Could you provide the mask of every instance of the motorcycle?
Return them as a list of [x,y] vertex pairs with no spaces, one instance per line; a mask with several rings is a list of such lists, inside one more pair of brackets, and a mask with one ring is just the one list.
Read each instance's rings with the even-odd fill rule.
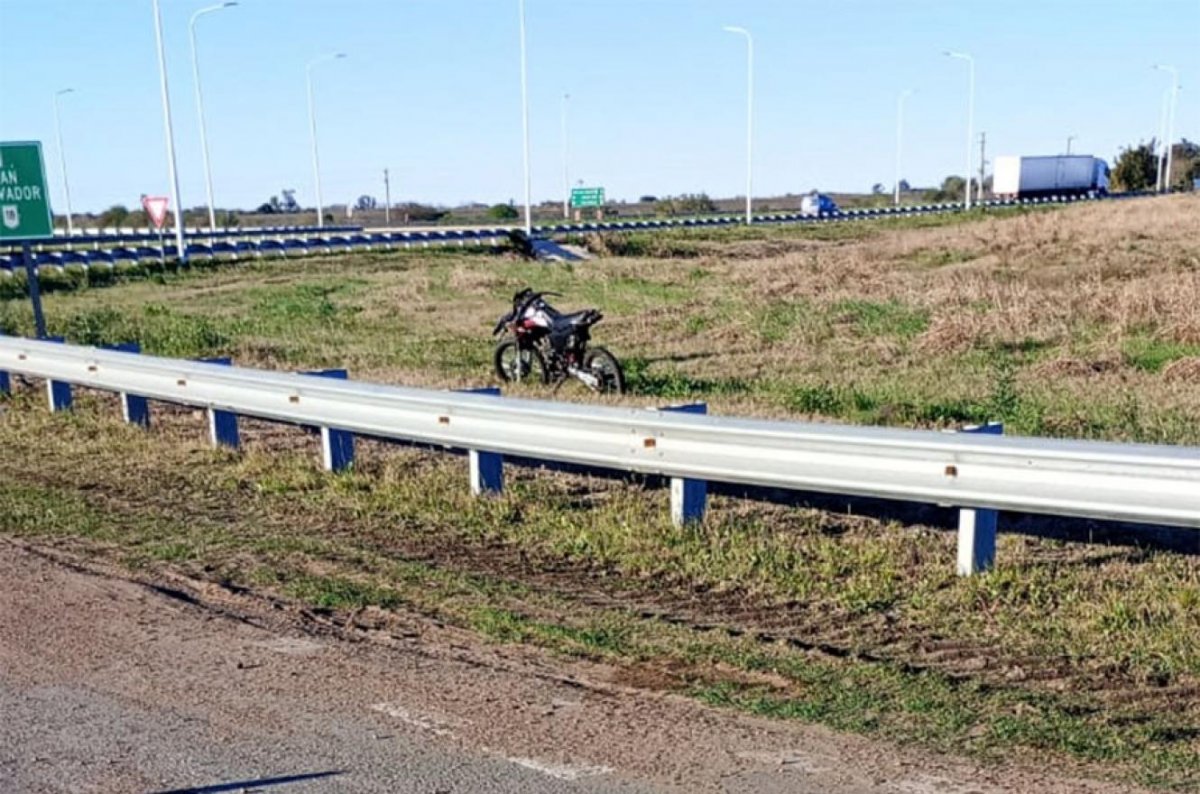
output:
[[493,361],[497,377],[506,382],[531,382],[554,385],[555,390],[572,377],[598,393],[625,393],[625,380],[621,366],[616,357],[603,347],[589,345],[591,327],[603,319],[601,312],[595,308],[567,314],[558,311],[546,301],[546,297],[562,297],[558,292],[537,292],[525,288],[513,296],[511,311],[500,318],[493,331],[493,337],[508,333],[495,347]]

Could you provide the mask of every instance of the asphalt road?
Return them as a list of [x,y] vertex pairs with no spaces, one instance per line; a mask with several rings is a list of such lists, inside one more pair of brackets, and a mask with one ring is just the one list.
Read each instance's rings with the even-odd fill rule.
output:
[[767,721],[707,708],[686,699],[627,687],[613,668],[550,659],[528,649],[480,645],[473,637],[414,617],[388,623],[386,630],[336,631],[290,606],[188,580],[155,578],[131,583],[109,568],[75,567],[60,553],[33,549],[0,537],[0,792],[423,792],[615,792],[676,791],[988,794],[1001,791],[1110,792],[1124,789],[1023,769],[1004,769],[907,751],[810,726]]

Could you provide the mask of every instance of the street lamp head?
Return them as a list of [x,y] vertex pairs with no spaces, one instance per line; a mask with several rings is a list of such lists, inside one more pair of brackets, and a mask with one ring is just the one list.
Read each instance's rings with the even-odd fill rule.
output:
[[1172,75],[1173,80],[1177,85],[1178,81],[1179,72],[1177,68],[1173,66],[1161,64],[1154,64],[1152,68],[1159,71],[1167,72]]
[[75,92],[75,88],[65,88],[56,92],[56,96]]
[[189,22],[189,27],[194,27],[198,19],[203,16],[222,10],[222,9],[239,5],[235,0],[228,0],[224,2],[200,8],[193,13]]
[[339,53],[329,53],[316,57],[307,64],[306,69],[310,70],[316,65],[327,61],[346,58],[347,57],[345,53],[337,52]]
[[963,52],[946,50],[942,53],[948,57],[963,59],[967,60],[971,60],[971,56],[968,54]]
[[728,32],[740,34],[744,35],[749,36],[750,34],[748,30],[742,27],[738,26],[724,26],[723,29]]

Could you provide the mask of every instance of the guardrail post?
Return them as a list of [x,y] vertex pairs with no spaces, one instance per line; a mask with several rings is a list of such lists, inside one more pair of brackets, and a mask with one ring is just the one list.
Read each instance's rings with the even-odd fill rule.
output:
[[[503,456],[499,453],[468,449],[470,487],[473,495],[498,494],[503,491]],[[502,391],[497,387],[482,387],[480,388],[455,390],[464,393],[500,396]]]
[[[0,396],[8,395],[11,394],[11,381],[9,372],[4,370],[0,370]],[[0,336],[4,336],[1,333]]]
[[[325,470],[336,473],[346,470],[353,464],[355,451],[355,437],[353,432],[326,426],[321,426],[322,463]],[[328,369],[317,371],[306,372],[307,375],[345,380],[349,376],[346,369]]]
[[[959,510],[959,521],[957,555],[957,572],[959,576],[968,576],[989,570],[993,566],[995,557],[998,511],[991,509],[974,509],[964,508]],[[990,422],[983,425],[972,425],[963,427],[960,432],[1003,435],[1003,422]]]
[[[70,383],[48,379],[46,383],[50,410],[54,412],[70,410],[73,402],[72,388]],[[64,343],[64,337],[60,336],[46,337],[46,341],[60,343]]]
[[[673,477],[670,481],[670,506],[672,523],[679,528],[690,523],[702,521],[706,511],[707,499],[707,481]],[[662,407],[658,410],[698,414],[707,414],[707,403],[692,403]]]
[[[148,400],[144,397],[120,391],[119,396],[121,401],[123,419],[128,423],[139,425],[144,428],[148,428],[150,424],[150,418]],[[140,344],[136,342],[129,342],[113,345],[107,345],[102,347],[115,351],[133,353],[141,353]]]
[[[207,411],[210,439],[214,446],[222,446],[235,449],[239,446],[239,433],[236,413],[209,407]],[[201,362],[228,366],[232,365],[232,359],[227,357],[197,359]]]

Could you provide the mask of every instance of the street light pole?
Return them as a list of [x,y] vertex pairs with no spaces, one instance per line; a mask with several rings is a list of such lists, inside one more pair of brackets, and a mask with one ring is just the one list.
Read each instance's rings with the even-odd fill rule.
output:
[[1173,148],[1172,144],[1174,132],[1174,124],[1179,86],[1179,77],[1178,68],[1171,66],[1158,64],[1153,68],[1170,73],[1172,77],[1170,92],[1171,99],[1166,139],[1166,160],[1165,173],[1163,179],[1163,188],[1165,192],[1169,192],[1171,187],[1170,183],[1173,154]]
[[385,226],[390,227],[390,189],[389,172],[386,167],[383,172],[385,191]]
[[1077,137],[1073,135],[1067,137],[1067,141],[1066,154],[1069,155],[1071,154],[1071,147],[1072,141]]
[[522,106],[523,146],[524,188],[525,209],[524,218],[524,230],[527,238],[532,236],[531,190],[529,125],[529,110],[527,76],[526,25],[525,0],[518,1],[519,20],[520,58],[520,71]]
[[56,92],[54,96],[54,107],[56,139],[60,161],[66,205],[66,214],[68,242],[73,234],[72,210],[66,159],[62,141],[59,104],[59,97],[66,94],[75,92],[73,88],[65,88]]
[[176,165],[165,53],[159,0],[151,0],[155,26],[157,50],[160,73],[161,95],[163,109],[168,165],[173,200],[175,205],[175,233],[178,259],[186,264],[187,260],[183,229],[183,208],[181,203]]
[[563,196],[563,219],[569,219],[569,201],[570,197],[569,178],[569,147],[567,127],[567,114],[570,95],[565,93],[562,97],[561,110],[561,128],[563,161],[562,166]]
[[894,206],[899,206],[900,200],[900,190],[902,155],[903,111],[906,98],[912,95],[913,90],[907,89],[900,93],[897,105],[896,161],[895,171],[894,194]]
[[975,79],[975,62],[972,56],[966,53],[951,51],[947,51],[943,54],[949,57],[965,60],[969,63],[969,85],[967,131],[966,140],[966,165],[965,188],[965,210],[971,210],[971,174],[973,139],[973,126]]
[[1155,190],[1160,193],[1162,189],[1166,153],[1163,147],[1166,134],[1171,89],[1169,87],[1164,90],[1160,116],[1160,122],[1157,134],[1157,162]]
[[749,31],[745,28],[734,26],[724,26],[725,31],[745,36],[747,43],[747,143],[746,166],[747,170],[746,181],[746,225],[752,225],[752,196],[753,152],[752,148],[753,134],[753,40]]
[[345,53],[335,53],[321,56],[308,63],[306,67],[306,77],[312,153],[316,196],[317,224],[318,228],[323,228],[324,216],[322,201],[315,107],[313,95],[312,76],[312,68],[316,65],[326,61],[345,58]]
[[208,208],[210,232],[215,232],[216,226],[213,191],[206,131],[200,74],[198,62],[195,27],[198,18],[206,14],[237,5],[233,0],[197,10],[192,16],[189,22],[189,32],[191,47],[195,92],[199,123],[200,138],[205,176],[206,193]]

